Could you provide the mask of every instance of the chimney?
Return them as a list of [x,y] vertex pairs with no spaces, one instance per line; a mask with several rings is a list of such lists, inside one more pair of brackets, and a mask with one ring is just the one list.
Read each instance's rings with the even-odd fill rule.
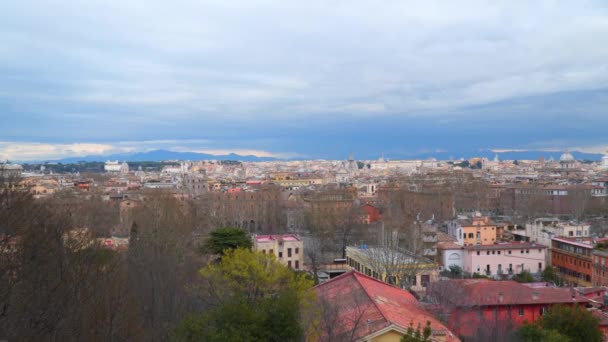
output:
[[539,299],[539,295],[538,291],[533,291],[532,294],[532,298],[533,300],[537,300]]
[[503,294],[504,293],[500,292],[498,294],[498,301],[499,303],[503,303]]

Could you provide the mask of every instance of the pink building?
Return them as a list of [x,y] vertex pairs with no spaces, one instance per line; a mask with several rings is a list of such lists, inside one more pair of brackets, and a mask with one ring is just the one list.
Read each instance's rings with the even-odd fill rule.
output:
[[526,242],[507,242],[503,243],[497,243],[490,245],[473,245],[464,247],[463,270],[469,274],[476,273],[496,278],[507,277],[519,273],[525,270],[533,274],[542,272],[545,267],[545,258],[547,247],[539,244]]

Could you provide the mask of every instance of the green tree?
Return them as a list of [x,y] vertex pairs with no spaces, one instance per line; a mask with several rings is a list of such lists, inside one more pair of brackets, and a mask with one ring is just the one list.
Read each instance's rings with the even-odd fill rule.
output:
[[420,324],[418,326],[415,330],[413,327],[413,322],[410,322],[410,326],[409,326],[405,335],[401,338],[400,342],[427,342],[431,341],[430,337],[432,333],[432,329],[431,326],[430,321],[427,321],[426,325],[422,330]]
[[211,264],[200,270],[202,280],[201,297],[209,304],[210,310],[190,317],[181,322],[173,337],[175,341],[293,341],[302,339],[305,333],[305,326],[302,312],[308,308],[314,300],[314,294],[308,290],[314,284],[302,274],[293,272],[277,261],[273,255],[255,252],[242,248],[225,251],[224,256],[219,264]]
[[546,282],[551,282],[559,286],[563,285],[563,281],[562,280],[555,271],[553,267],[549,266],[544,269],[541,275],[541,279]]
[[547,341],[558,342],[582,342],[586,341],[591,342],[599,342],[603,340],[603,334],[599,327],[599,319],[584,308],[579,306],[554,306],[540,319],[534,324],[526,324],[519,329],[517,333],[519,340],[527,342]]
[[522,272],[513,276],[512,280],[514,280],[521,283],[527,283],[534,282],[535,280],[531,273],[529,271],[525,270],[522,271]]
[[225,228],[219,228],[211,232],[201,249],[202,251],[214,254],[225,254],[226,251],[238,248],[246,248],[248,249],[252,247],[252,243],[247,233],[243,230],[239,228],[233,228],[227,227]]

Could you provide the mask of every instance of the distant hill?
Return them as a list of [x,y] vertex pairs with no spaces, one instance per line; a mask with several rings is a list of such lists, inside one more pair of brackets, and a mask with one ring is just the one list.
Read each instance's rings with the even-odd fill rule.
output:
[[[432,152],[416,154],[399,155],[397,154],[387,155],[386,158],[394,160],[405,159],[425,159],[434,158],[438,160],[458,160],[461,158],[468,159],[476,157],[484,157],[492,160],[497,155],[500,160],[537,160],[541,157],[544,157],[548,161],[552,156],[554,160],[558,161],[563,152],[543,151],[529,151],[496,153],[489,150],[481,150],[483,151],[459,152]],[[576,160],[585,160],[598,161],[602,159],[602,154],[585,153],[574,151],[570,151]]]
[[91,162],[98,161],[116,160],[121,161],[131,161],[135,162],[148,161],[184,160],[190,160],[194,161],[203,160],[233,160],[249,162],[254,161],[270,161],[277,160],[276,158],[268,157],[259,157],[252,155],[240,155],[232,153],[225,155],[215,155],[192,152],[177,152],[165,150],[154,150],[147,152],[143,152],[116,154],[66,158],[58,160],[54,160],[51,162],[66,163],[77,163],[81,161]]

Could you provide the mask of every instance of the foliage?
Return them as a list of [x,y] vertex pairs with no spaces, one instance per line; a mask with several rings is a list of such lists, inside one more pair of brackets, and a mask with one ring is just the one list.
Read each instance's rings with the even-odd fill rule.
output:
[[548,330],[542,329],[539,325],[535,324],[525,323],[516,333],[517,340],[524,342],[570,342],[571,340],[566,336],[555,330]]
[[486,276],[478,273],[476,272],[472,274],[472,278],[475,279],[488,279],[490,278]]
[[456,265],[451,265],[445,270],[441,271],[441,276],[447,277],[453,279],[457,279],[462,278],[463,274],[463,270],[460,266]]
[[549,266],[544,269],[541,275],[541,280],[547,282],[551,282],[559,286],[563,285],[563,281],[558,275],[555,271],[553,267]]
[[407,330],[406,334],[401,338],[400,342],[426,342],[431,341],[430,337],[432,333],[431,324],[430,326],[430,321],[427,321],[426,325],[422,330],[420,325],[414,330],[413,326],[413,322],[410,322],[410,325]]
[[224,228],[219,228],[211,232],[209,237],[201,249],[203,251],[209,252],[213,254],[225,254],[227,250],[232,250],[238,248],[252,248],[252,243],[249,237],[245,231],[239,228],[234,228],[226,227]]
[[192,316],[181,322],[173,337],[177,341],[293,341],[301,339],[304,334],[301,312],[314,301],[314,294],[307,290],[312,287],[312,282],[302,274],[293,272],[275,259],[273,255],[255,252],[242,248],[227,250],[219,264],[211,264],[200,270],[203,281],[202,295],[210,302],[212,309],[204,313]]
[[528,271],[527,270],[523,270],[522,272],[513,276],[512,280],[522,283],[527,283],[534,282],[535,280],[531,273]]
[[552,341],[561,342],[565,341],[578,342],[599,342],[603,340],[603,334],[599,327],[599,319],[584,308],[579,306],[560,306],[553,307],[545,313],[545,315],[534,324],[527,324],[518,330],[517,334],[520,340],[528,342],[545,341]]

